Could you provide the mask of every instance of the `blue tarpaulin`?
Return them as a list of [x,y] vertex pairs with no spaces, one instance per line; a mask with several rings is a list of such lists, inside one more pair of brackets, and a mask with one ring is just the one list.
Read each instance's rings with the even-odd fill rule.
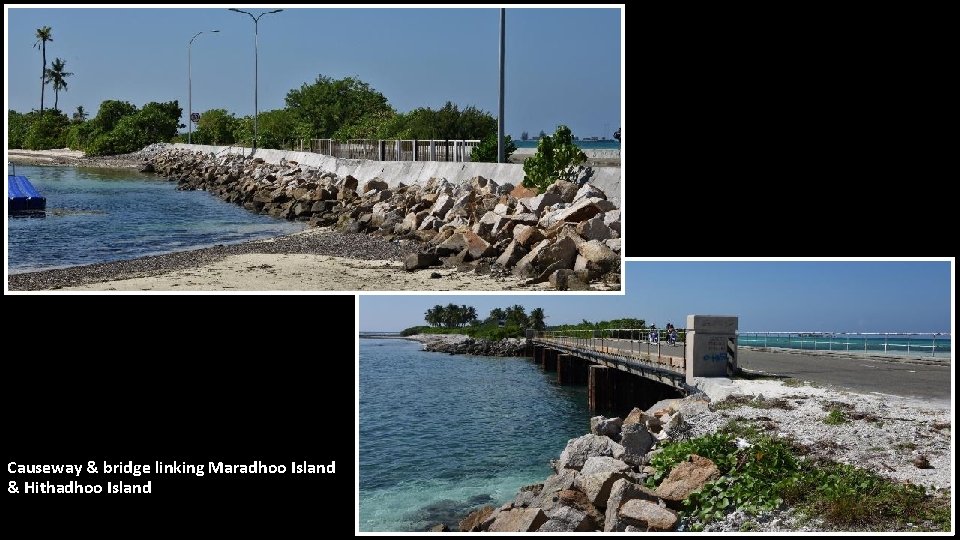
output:
[[46,200],[29,181],[26,177],[20,176],[8,175],[8,212],[12,212],[41,210],[45,209]]

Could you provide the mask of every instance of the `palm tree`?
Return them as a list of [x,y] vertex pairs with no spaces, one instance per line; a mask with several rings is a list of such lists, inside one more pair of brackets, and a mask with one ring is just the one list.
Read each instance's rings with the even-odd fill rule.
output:
[[443,316],[442,316],[444,308],[440,305],[436,305],[432,308],[428,309],[425,315],[425,320],[432,326],[439,326],[443,321]]
[[465,324],[477,321],[478,318],[476,309],[472,306],[466,307],[465,316]]
[[521,305],[517,304],[506,309],[505,312],[506,318],[508,323],[511,323],[522,328],[528,326],[528,318],[525,312],[525,308]]
[[59,91],[67,89],[66,77],[72,76],[73,73],[64,71],[65,65],[65,61],[57,57],[53,62],[51,68],[45,70],[47,81],[52,83],[53,88],[55,92],[55,104],[54,109],[58,111],[58,101]]
[[88,116],[83,106],[79,104],[72,118],[76,121],[81,122],[85,121]]
[[43,65],[41,80],[41,93],[40,112],[42,116],[44,106],[44,89],[47,82],[46,76],[47,66],[45,52],[45,45],[47,41],[52,41],[52,29],[48,26],[44,26],[36,30],[36,36],[37,40],[34,45],[35,48],[39,46],[41,48]]
[[545,314],[543,309],[538,307],[533,309],[530,314],[530,322],[533,328],[537,330],[544,330],[545,326]]

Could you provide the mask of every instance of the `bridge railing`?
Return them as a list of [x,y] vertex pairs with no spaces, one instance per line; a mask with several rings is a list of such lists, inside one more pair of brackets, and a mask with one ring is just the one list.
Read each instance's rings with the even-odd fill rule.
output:
[[598,350],[619,350],[626,356],[638,356],[644,354],[651,358],[659,358],[664,356],[686,358],[686,329],[676,329],[672,332],[663,329],[649,328],[581,330],[558,330],[537,332],[536,338],[547,339],[571,347]]
[[857,353],[899,355],[925,357],[950,356],[952,339],[950,333],[921,332],[917,333],[855,333],[833,332],[748,332],[740,331],[738,338],[739,345],[744,346],[820,351],[831,351]]

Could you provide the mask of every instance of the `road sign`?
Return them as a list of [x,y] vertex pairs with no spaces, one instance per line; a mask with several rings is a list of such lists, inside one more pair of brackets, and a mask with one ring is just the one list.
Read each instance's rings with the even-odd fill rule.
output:
[[190,118],[192,122],[197,123],[199,122],[200,117],[200,113],[191,113]]

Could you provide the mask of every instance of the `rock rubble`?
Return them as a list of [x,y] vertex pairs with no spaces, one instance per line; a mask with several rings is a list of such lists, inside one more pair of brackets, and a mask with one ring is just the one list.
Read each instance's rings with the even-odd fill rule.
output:
[[177,182],[180,190],[204,190],[253,212],[335,228],[341,232],[374,234],[389,240],[413,240],[421,245],[420,251],[404,260],[406,270],[440,266],[508,272],[534,283],[549,282],[559,290],[587,290],[590,283],[620,284],[620,209],[588,181],[590,170],[580,171],[575,182],[559,180],[541,193],[477,176],[457,186],[443,178],[432,178],[423,184],[391,186],[377,178],[362,182],[350,175],[342,176],[290,161],[273,164],[236,154],[218,155],[189,150],[152,148],[142,153],[142,172],[152,172]]

